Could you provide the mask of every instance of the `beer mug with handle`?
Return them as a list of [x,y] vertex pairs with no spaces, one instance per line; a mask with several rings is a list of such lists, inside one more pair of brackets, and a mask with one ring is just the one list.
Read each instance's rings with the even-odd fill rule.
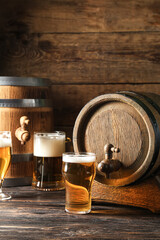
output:
[[62,174],[62,155],[65,151],[65,145],[66,135],[64,132],[60,131],[53,131],[55,132],[47,133],[34,133],[34,147],[33,151],[34,159],[33,164],[34,162],[33,173],[32,186],[37,189],[39,190],[48,191],[59,190],[64,189],[64,182]]

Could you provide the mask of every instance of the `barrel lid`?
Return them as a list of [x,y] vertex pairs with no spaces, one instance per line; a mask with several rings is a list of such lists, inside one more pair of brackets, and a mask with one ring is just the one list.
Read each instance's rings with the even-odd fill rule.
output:
[[52,85],[52,84],[51,80],[43,78],[26,77],[22,77],[8,76],[1,76],[0,79],[0,86],[36,86],[34,87],[43,86],[41,87],[45,86],[49,86]]
[[111,144],[120,149],[120,153],[114,153],[112,157],[121,161],[122,167],[116,172],[110,173],[108,177],[107,177],[102,173],[97,170],[96,180],[107,185],[122,186],[130,184],[145,176],[147,171],[153,164],[152,159],[155,148],[155,135],[154,128],[151,122],[151,120],[146,111],[139,102],[134,99],[123,94],[118,93],[116,94],[106,94],[96,97],[86,104],[80,112],[76,120],[73,131],[73,144],[75,152],[82,152],[84,151],[97,153],[97,166],[104,158],[104,146],[107,144]]

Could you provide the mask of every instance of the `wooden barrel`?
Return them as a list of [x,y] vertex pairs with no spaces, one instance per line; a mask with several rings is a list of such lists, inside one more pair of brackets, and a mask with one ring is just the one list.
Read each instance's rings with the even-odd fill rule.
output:
[[97,170],[96,180],[101,183],[112,186],[123,186],[135,183],[149,176],[158,172],[160,167],[160,155],[159,151],[160,147],[160,96],[152,93],[143,93],[127,92],[128,91],[111,94],[107,94],[99,96],[87,103],[80,112],[75,123],[73,133],[73,142],[74,150],[82,152],[85,151],[97,153],[97,166],[104,158],[104,146],[107,144],[111,144],[115,147],[119,148],[120,152],[116,153],[113,153],[112,158],[120,161],[122,165],[118,171],[113,171],[107,175]]
[[1,76],[0,79],[0,95],[1,99],[47,99],[51,98],[51,92],[49,86],[51,86],[51,82],[49,79],[35,78],[30,77],[26,78],[22,77],[5,77]]
[[[53,124],[53,103],[51,99],[51,83],[48,79],[33,78],[11,77],[0,77],[0,97],[1,95],[0,104],[0,131],[10,130],[12,134],[12,161],[11,166],[7,174],[4,182],[4,186],[9,186],[26,185],[31,184],[32,179],[33,167],[33,160],[32,156],[33,152],[33,133],[40,131],[51,131],[54,129]],[[28,126],[28,130],[31,136],[30,140],[24,145],[15,137],[15,133],[16,129],[20,127],[20,118],[23,116],[27,116],[30,121]]]

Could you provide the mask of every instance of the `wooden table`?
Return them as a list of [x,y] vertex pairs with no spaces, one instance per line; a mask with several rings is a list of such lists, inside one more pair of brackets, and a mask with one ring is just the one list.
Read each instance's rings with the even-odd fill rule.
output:
[[35,190],[30,186],[24,187],[4,188],[4,191],[12,194],[12,199],[7,201],[0,202],[0,239],[22,239],[28,239],[26,240],[35,239],[101,239],[160,239],[160,214],[153,214],[147,210],[131,207],[117,206],[109,204],[101,205],[93,202],[91,213],[86,215],[75,215],[69,214],[64,211],[65,195],[65,191],[47,192],[43,192]]

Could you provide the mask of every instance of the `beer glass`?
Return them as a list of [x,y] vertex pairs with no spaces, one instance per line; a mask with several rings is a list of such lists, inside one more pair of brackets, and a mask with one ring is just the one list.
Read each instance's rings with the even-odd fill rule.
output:
[[64,189],[64,182],[62,174],[62,155],[65,151],[65,140],[66,136],[64,132],[58,131],[54,131],[56,132],[48,133],[34,133],[34,137],[33,162],[34,166],[33,167],[33,173],[32,186],[36,188],[37,189],[46,191],[59,190]]
[[62,161],[63,159],[62,171],[64,178],[65,182],[66,194],[65,211],[70,213],[81,214],[86,214],[90,212],[91,210],[91,189],[93,181],[95,177],[96,170],[95,165],[96,155],[93,153],[64,153],[63,156]]
[[2,192],[2,185],[6,174],[8,170],[11,163],[11,148],[12,144],[11,137],[11,132],[9,131],[0,131],[0,200],[6,200],[11,198],[12,197],[8,194]]

